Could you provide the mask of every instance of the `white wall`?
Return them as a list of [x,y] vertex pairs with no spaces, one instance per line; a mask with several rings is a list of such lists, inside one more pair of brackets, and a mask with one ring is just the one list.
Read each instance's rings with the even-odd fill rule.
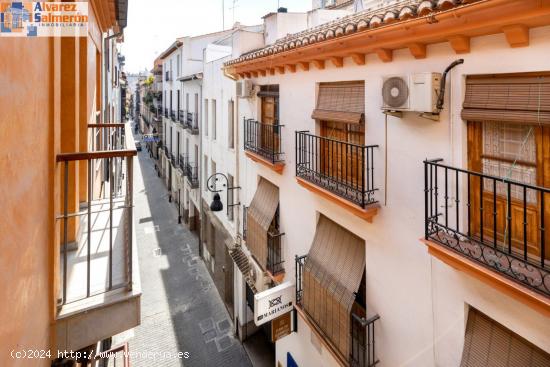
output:
[[[428,158],[443,158],[447,164],[466,167],[466,123],[460,118],[465,75],[548,70],[550,66],[546,55],[550,54],[550,27],[531,29],[531,45],[527,48],[511,49],[502,34],[471,39],[471,54],[456,56],[448,43],[428,46],[428,58],[416,61],[407,50],[396,50],[393,63],[383,63],[374,55],[368,55],[366,65],[358,66],[346,57],[344,68],[337,69],[328,62],[325,70],[319,71],[312,66],[309,72],[271,76],[255,79],[254,84],[280,84],[280,122],[285,126],[282,131],[282,144],[286,166],[282,176],[243,157],[241,163],[242,204],[248,205],[254,194],[258,175],[262,175],[280,188],[280,217],[285,257],[286,280],[294,280],[294,256],[307,254],[314,235],[319,212],[366,240],[367,301],[369,315],[377,313],[381,316],[376,326],[376,347],[382,366],[456,366],[460,364],[464,335],[466,304],[470,304],[539,347],[550,352],[550,336],[547,318],[533,310],[472,277],[453,269],[429,255],[425,246],[419,241],[424,231],[423,159]],[[315,104],[316,82],[341,80],[364,80],[366,97],[366,144],[379,144],[374,157],[376,196],[382,206],[372,224],[366,222],[298,185],[295,180],[294,133],[297,129],[315,131],[315,123],[310,117]],[[387,124],[387,146],[385,142],[385,119],[381,111],[382,76],[430,71],[441,72],[453,61],[461,56],[466,62],[452,71],[447,87],[446,103],[439,122],[423,119],[407,112],[403,119],[389,117]],[[286,365],[285,351],[289,351],[307,366],[309,359],[322,363],[313,350],[306,357],[309,334],[300,327],[299,332],[277,343],[277,355]],[[239,99],[239,122],[244,117],[258,118],[259,98]],[[384,185],[384,167],[387,163],[388,183]],[[388,160],[384,162],[384,153],[387,148]]]
[[264,26],[265,32],[264,34],[265,44],[268,45],[275,43],[278,39],[282,38],[289,34],[295,33],[307,29],[307,13],[271,13],[264,17]]

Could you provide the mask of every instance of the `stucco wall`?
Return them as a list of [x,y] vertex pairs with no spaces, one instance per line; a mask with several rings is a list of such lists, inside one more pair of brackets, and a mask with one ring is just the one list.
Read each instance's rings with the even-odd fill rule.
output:
[[[396,50],[393,63],[383,63],[374,55],[368,55],[366,66],[357,66],[346,57],[343,68],[337,69],[327,61],[326,70],[320,71],[311,65],[310,72],[300,71],[255,79],[254,84],[280,84],[280,122],[285,126],[282,131],[282,144],[286,166],[282,176],[243,157],[241,163],[242,204],[247,205],[253,196],[259,174],[280,187],[280,218],[285,258],[286,280],[294,280],[294,255],[307,254],[314,235],[317,218],[320,212],[365,240],[368,315],[378,313],[381,317],[376,326],[376,349],[382,366],[459,366],[462,351],[467,303],[471,305],[544,350],[550,351],[550,335],[547,331],[548,319],[532,309],[471,277],[455,270],[428,255],[426,248],[419,240],[423,235],[424,221],[423,168],[422,161],[426,158],[443,158],[447,164],[466,167],[466,125],[460,116],[466,75],[546,70],[550,68],[546,55],[550,54],[550,27],[531,29],[531,44],[528,48],[511,49],[502,34],[471,39],[471,53],[464,55],[465,63],[454,70],[448,80],[446,103],[439,122],[422,119],[414,113],[406,113],[403,119],[388,117],[386,134],[385,118],[380,109],[382,104],[381,89],[383,76],[421,72],[441,72],[458,57],[447,43],[428,46],[428,58],[416,61],[407,50]],[[382,207],[372,224],[366,222],[298,185],[295,180],[294,133],[297,129],[315,131],[315,123],[310,117],[315,104],[316,82],[346,80],[364,80],[366,97],[366,144],[379,144],[374,156],[376,195]],[[277,343],[277,359],[286,365],[286,352],[290,351],[305,366],[312,360],[319,360],[317,351],[310,345],[307,328],[299,328],[299,333]],[[258,118],[259,98],[239,99],[239,122],[244,117]],[[387,185],[384,180],[385,165],[388,173]],[[306,340],[298,342],[296,336]]]
[[2,212],[0,223],[0,267],[2,274],[2,285],[0,289],[0,366],[24,366],[49,365],[49,360],[12,359],[9,352],[27,349],[50,349],[50,324],[52,312],[52,293],[51,264],[53,237],[53,118],[53,78],[52,74],[53,50],[53,41],[47,38],[30,39],[16,38],[3,38],[0,42],[0,98],[0,204]]

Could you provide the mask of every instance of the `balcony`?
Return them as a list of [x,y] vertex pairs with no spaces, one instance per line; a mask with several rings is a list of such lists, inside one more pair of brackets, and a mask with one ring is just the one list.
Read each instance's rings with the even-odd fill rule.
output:
[[546,314],[550,314],[550,252],[546,247],[550,240],[550,235],[547,230],[550,213],[550,189],[526,184],[503,177],[498,177],[445,165],[439,160],[424,161],[425,197],[425,232],[424,241],[430,253],[457,269],[461,270],[507,293],[514,298],[519,300]]
[[177,121],[176,116],[176,112],[173,110],[171,110],[170,113],[170,117],[173,122],[176,122]]
[[185,177],[186,172],[185,165],[187,160],[187,156],[185,155],[179,155],[178,164],[178,168],[181,169]]
[[164,117],[166,118],[170,117],[169,116],[168,108],[164,108]]
[[306,131],[296,131],[296,175],[298,183],[309,190],[348,210],[369,222],[377,213],[379,206],[375,197],[376,187],[374,183],[374,149],[377,145],[364,146],[340,141],[324,137],[313,135]]
[[295,257],[296,305],[297,312],[308,325],[334,357],[344,366],[355,367],[372,367],[379,363],[378,359],[375,352],[375,322],[380,319],[379,315],[375,315],[369,318],[365,317],[365,310],[359,305],[356,302],[350,311],[349,326],[350,333],[349,338],[349,355],[344,355],[331,341],[304,308],[302,303],[303,297],[303,284],[304,266],[308,255]]
[[284,168],[284,153],[280,150],[282,149],[281,132],[283,125],[276,125],[266,124],[250,119],[244,119],[244,147],[245,153],[248,157],[257,162],[264,165],[281,175]]
[[177,163],[178,157],[177,155],[171,155],[170,160],[173,168],[176,169],[178,166],[178,161]]
[[169,81],[171,80],[169,71],[166,71],[165,74],[165,81]]
[[[137,155],[129,124],[94,124],[88,126],[92,129],[93,145],[87,152],[62,153],[57,155],[56,161],[60,168],[62,188],[61,197],[61,213],[55,217],[61,240],[58,273],[58,304],[56,318],[56,341],[58,350],[78,350],[94,343],[108,335],[114,335],[139,325],[141,288],[136,250],[135,231],[133,224],[133,158]],[[75,185],[77,179],[81,182],[81,186]]]
[[177,115],[178,121],[183,126],[185,126],[186,112],[183,110],[178,110],[178,117]]
[[190,186],[194,189],[199,187],[199,182],[198,169],[197,165],[193,163],[187,162],[185,165],[185,169],[184,174],[187,178],[187,180]]
[[193,135],[199,135],[198,114],[196,113],[187,112],[186,114],[186,118],[184,122],[184,128],[188,129],[191,133]]

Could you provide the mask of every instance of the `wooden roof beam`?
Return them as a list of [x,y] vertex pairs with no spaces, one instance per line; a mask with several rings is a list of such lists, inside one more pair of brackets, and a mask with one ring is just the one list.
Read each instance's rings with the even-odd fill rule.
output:
[[258,71],[251,71],[251,73],[252,77],[257,78],[259,74],[258,75]]
[[330,59],[332,63],[335,67],[339,68],[343,67],[343,57],[331,56]]
[[416,59],[422,59],[426,58],[427,53],[426,52],[426,45],[421,43],[411,43],[407,45],[407,46],[414,57]]
[[382,62],[391,62],[393,59],[393,50],[389,49],[379,48],[381,49],[377,49],[376,52],[379,58]]
[[358,65],[365,65],[366,61],[365,54],[359,53],[352,53],[350,56],[357,66]]
[[285,67],[283,66],[275,66],[275,70],[280,74],[285,74]]
[[325,60],[312,60],[313,65],[318,69],[320,70],[324,70],[325,68]]
[[286,65],[286,67],[291,73],[295,73],[296,71],[296,65],[294,64],[290,64]]
[[251,73],[249,72],[245,72],[243,73],[244,77],[244,78],[249,79],[251,78]]
[[273,68],[269,68],[268,67],[267,72],[270,76],[274,76],[275,74],[275,69]]
[[261,70],[260,68],[259,73],[262,77],[265,77],[267,73],[266,70],[262,69]]
[[298,62],[299,67],[304,71],[309,71],[309,62]]
[[503,27],[502,30],[505,35],[510,47],[514,48],[519,47],[524,47],[528,46],[530,41],[529,36],[529,29],[527,26],[520,24],[514,24],[516,25],[511,25]]
[[453,35],[448,38],[450,44],[456,54],[462,54],[469,53],[470,51],[470,37],[463,35]]

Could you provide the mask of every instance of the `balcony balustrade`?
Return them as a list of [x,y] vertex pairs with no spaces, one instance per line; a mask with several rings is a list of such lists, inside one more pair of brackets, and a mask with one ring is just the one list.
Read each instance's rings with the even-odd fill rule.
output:
[[178,121],[184,128],[185,124],[186,116],[186,112],[183,110],[178,110],[178,114],[177,119],[178,117]]
[[176,119],[176,112],[173,110],[171,110],[170,113],[170,117],[173,122],[174,122],[178,121]]
[[377,145],[364,146],[345,142],[329,138],[313,135],[306,131],[296,131],[296,176],[312,183],[364,209],[368,206],[377,202],[374,195],[377,190],[374,183],[374,163],[373,152]]
[[281,131],[284,125],[275,125],[262,123],[251,119],[244,119],[244,147],[245,151],[251,152],[263,158],[272,164],[276,164],[284,161],[284,154],[282,151],[282,142]]
[[550,206],[550,189],[522,183],[505,177],[497,177],[443,164],[441,159],[424,161],[425,197],[425,241],[432,241],[457,254],[520,284],[546,297],[550,297],[550,252],[546,247],[550,239],[549,228]]
[[169,116],[168,108],[164,108],[164,117],[166,118],[170,117]]
[[197,165],[193,163],[187,162],[185,165],[185,176],[186,176],[190,186],[194,189],[199,187],[199,182],[198,169]]
[[[379,363],[375,353],[375,322],[380,319],[379,315],[375,315],[367,319],[355,313],[353,307],[350,313],[350,352],[349,356],[340,356],[351,367],[372,367]],[[308,255],[295,256],[296,305],[303,315],[308,318],[307,322],[314,324],[317,329],[323,332],[308,315],[302,306],[303,286],[303,274],[304,266]],[[327,338],[326,343],[332,348],[334,352],[340,355],[340,353],[331,343]]]
[[[81,349],[102,338],[104,334],[113,335],[139,324],[139,300],[141,293],[135,250],[133,220],[133,158],[137,155],[129,124],[90,124],[92,138],[88,152],[59,153],[55,159],[60,166],[62,189],[62,213],[55,217],[61,236],[61,246],[59,268],[59,289],[56,326],[58,338],[57,345],[59,349]],[[86,182],[86,198],[79,197],[78,189],[73,186],[75,175]],[[105,319],[114,317],[119,321],[102,330],[87,327],[95,322],[106,326]],[[81,172],[83,166],[86,173]]]
[[188,112],[186,114],[186,118],[184,122],[184,128],[188,129],[192,135],[199,135],[198,113]]
[[186,173],[185,166],[187,159],[187,155],[183,154],[184,155],[179,155],[178,162],[177,161],[178,167],[183,171],[184,177]]

